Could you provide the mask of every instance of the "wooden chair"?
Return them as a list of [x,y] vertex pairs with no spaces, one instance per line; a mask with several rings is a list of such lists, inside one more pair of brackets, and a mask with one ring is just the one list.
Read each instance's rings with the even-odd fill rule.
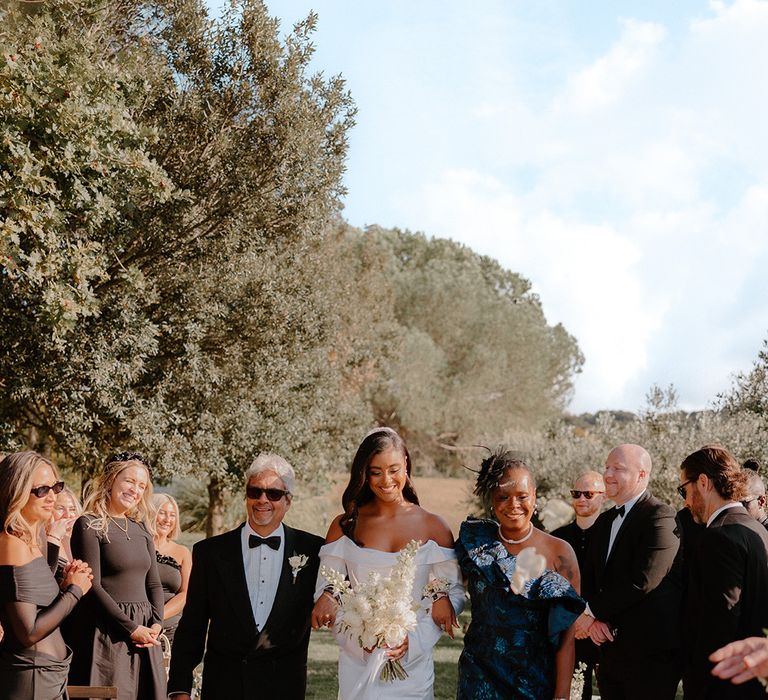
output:
[[116,686],[68,686],[67,691],[71,699],[80,698],[117,699],[118,695],[118,690]]

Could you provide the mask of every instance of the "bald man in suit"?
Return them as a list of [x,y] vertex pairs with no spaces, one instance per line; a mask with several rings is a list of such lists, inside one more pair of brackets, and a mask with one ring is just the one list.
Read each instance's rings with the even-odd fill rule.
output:
[[601,697],[605,700],[674,700],[681,675],[680,626],[681,583],[678,568],[674,566],[679,544],[674,509],[652,496],[648,488],[652,466],[650,455],[640,445],[624,444],[611,451],[606,460],[604,475],[606,494],[616,505],[597,518],[582,574],[582,590],[589,607],[576,624],[576,638],[590,637],[599,647],[597,676]]

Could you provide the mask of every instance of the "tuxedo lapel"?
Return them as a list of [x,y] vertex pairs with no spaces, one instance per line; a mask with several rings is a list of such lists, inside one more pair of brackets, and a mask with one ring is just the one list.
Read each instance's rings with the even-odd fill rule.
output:
[[283,524],[285,540],[284,546],[282,567],[274,602],[268,618],[261,632],[270,630],[274,621],[279,620],[281,616],[281,611],[290,605],[292,591],[293,581],[289,559],[295,553],[296,539],[295,530]]
[[631,530],[641,513],[644,509],[645,503],[650,496],[650,493],[647,489],[645,492],[624,517],[615,538],[606,562],[606,567],[608,567],[614,558],[616,553],[621,545],[621,541],[627,532]]
[[219,564],[221,568],[222,578],[229,597],[235,609],[237,618],[243,622],[250,636],[255,636],[257,631],[246,580],[241,541],[243,525],[230,533],[231,537],[226,542],[226,546],[222,547],[219,556]]
[[[600,529],[594,533],[593,559],[593,568],[596,572],[598,581],[601,581],[606,565],[607,554],[610,537],[611,526],[613,519],[609,511],[607,511],[600,516],[600,520],[594,525]],[[596,555],[596,562],[594,558]]]

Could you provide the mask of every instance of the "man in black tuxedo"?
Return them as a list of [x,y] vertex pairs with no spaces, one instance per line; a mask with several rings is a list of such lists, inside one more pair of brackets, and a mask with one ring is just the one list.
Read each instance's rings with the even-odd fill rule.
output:
[[195,667],[204,660],[202,696],[207,700],[255,700],[263,699],[300,700],[305,697],[310,620],[322,538],[284,525],[282,520],[291,504],[294,476],[293,468],[281,456],[260,454],[245,474],[247,522],[235,530],[197,543],[193,550],[193,562],[185,607],[174,638],[167,693],[176,700],[189,700]]
[[[589,469],[577,477],[570,492],[575,513],[575,521],[552,531],[552,535],[568,542],[574,550],[581,572],[585,567],[587,554],[594,529],[593,527],[599,516],[605,499],[605,486],[602,475]],[[582,700],[592,700],[592,679],[597,656],[597,648],[590,638],[576,639],[575,646],[575,660],[576,666],[583,662],[583,678],[584,682]]]
[[734,685],[711,676],[713,664],[708,657],[722,646],[745,637],[759,636],[768,625],[768,533],[747,511],[741,502],[746,496],[748,475],[730,453],[721,446],[711,444],[686,457],[681,466],[679,490],[695,520],[707,526],[701,531],[690,561],[684,630],[685,651],[684,690],[686,698],[701,700],[740,700],[765,698],[765,691],[757,681],[752,680],[742,685]]
[[674,510],[651,495],[648,488],[652,464],[648,452],[638,445],[626,444],[613,449],[606,460],[604,475],[606,494],[617,505],[597,518],[582,574],[582,590],[589,608],[576,622],[576,638],[590,637],[599,647],[597,676],[601,697],[605,700],[674,700],[680,677],[680,634],[679,615],[681,590],[678,569],[673,566],[679,545]]

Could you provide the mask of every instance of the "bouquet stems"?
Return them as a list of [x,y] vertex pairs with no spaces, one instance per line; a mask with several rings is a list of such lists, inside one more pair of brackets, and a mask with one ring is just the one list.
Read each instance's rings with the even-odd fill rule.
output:
[[386,682],[391,682],[395,680],[405,680],[408,676],[399,660],[395,660],[389,659],[384,665],[380,674],[380,680]]

